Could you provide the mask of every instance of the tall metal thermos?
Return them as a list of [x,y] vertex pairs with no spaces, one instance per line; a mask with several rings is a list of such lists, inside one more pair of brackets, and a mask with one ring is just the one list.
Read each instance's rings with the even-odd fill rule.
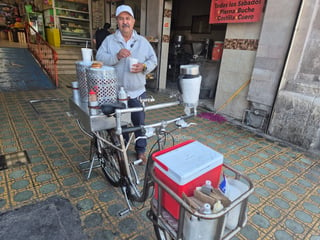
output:
[[185,113],[190,116],[191,110],[192,109],[193,109],[196,116],[198,103],[199,101],[200,89],[202,77],[200,74],[199,69],[199,65],[195,64],[189,64],[187,65],[180,65],[180,74],[178,84],[180,93],[182,94],[182,99],[185,106]]

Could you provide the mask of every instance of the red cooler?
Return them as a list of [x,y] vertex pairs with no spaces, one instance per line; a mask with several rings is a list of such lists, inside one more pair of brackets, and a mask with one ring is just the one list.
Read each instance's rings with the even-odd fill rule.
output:
[[[213,150],[209,147],[197,141],[190,140],[158,152],[154,153],[152,157],[155,162],[155,174],[157,178],[162,181],[178,195],[181,197],[183,192],[188,196],[192,196],[193,192],[196,187],[204,185],[206,180],[210,180],[213,187],[218,188],[223,161],[223,155]],[[179,205],[167,192],[163,192],[162,201],[162,206],[177,219],[179,218]],[[155,189],[155,198],[158,199],[158,187],[156,184]]]

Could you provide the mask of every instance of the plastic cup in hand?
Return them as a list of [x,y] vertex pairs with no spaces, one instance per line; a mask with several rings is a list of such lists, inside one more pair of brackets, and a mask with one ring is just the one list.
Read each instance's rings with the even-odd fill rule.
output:
[[138,63],[138,59],[130,57],[129,60],[129,71],[132,72],[133,65]]
[[81,48],[82,55],[83,61],[83,62],[87,63],[92,61],[93,52],[92,49],[88,48]]

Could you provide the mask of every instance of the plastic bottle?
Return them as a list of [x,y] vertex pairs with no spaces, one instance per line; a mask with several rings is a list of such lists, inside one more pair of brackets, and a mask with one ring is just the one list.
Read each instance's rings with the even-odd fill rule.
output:
[[210,194],[213,188],[212,183],[210,180],[206,180],[205,183],[201,188],[201,190],[203,193]]
[[[216,220],[211,220],[202,218],[194,217],[196,216],[186,214],[186,216],[184,220],[184,228],[183,230],[184,240],[210,240],[214,239],[215,235],[215,232]],[[204,203],[200,208],[199,213],[207,215],[208,214],[212,214],[211,205],[208,203]]]
[[98,104],[96,92],[92,89],[89,92],[89,100],[88,105],[89,103],[89,109],[90,115],[97,115],[99,112],[99,104]]
[[89,102],[97,102],[97,97],[96,93],[92,88],[89,92]]
[[[248,190],[248,186],[240,181],[232,178],[227,178],[227,183],[225,196],[226,195],[232,202],[237,198],[243,193]],[[226,216],[226,227],[231,230],[235,229],[237,226],[239,221],[241,210],[241,205],[243,204],[241,201],[241,203],[231,210]]]
[[200,213],[205,214],[211,214],[212,213],[211,209],[211,205],[208,203],[206,203],[201,207],[200,212]]
[[127,94],[124,89],[124,87],[120,87],[120,89],[118,95],[118,101],[124,103],[127,109],[128,106],[128,98]]
[[219,199],[214,205],[213,208],[213,213],[217,213],[221,211],[224,207]]

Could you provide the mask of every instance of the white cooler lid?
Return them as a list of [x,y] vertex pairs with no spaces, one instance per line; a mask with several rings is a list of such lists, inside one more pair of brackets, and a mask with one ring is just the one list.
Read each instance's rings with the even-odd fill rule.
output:
[[[223,155],[215,151],[209,147],[197,141],[195,141],[160,155],[156,157],[157,160],[155,166],[171,179],[179,185],[183,185],[189,182],[207,172],[222,164],[223,162]],[[168,170],[164,169],[161,165],[165,166]],[[157,164],[157,161],[161,163],[162,164]]]

